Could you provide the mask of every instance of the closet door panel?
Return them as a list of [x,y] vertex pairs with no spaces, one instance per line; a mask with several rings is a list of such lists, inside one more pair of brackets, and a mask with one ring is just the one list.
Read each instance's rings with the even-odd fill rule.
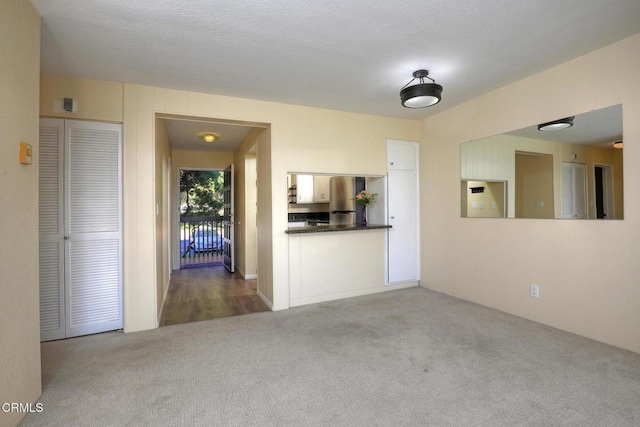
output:
[[120,252],[118,239],[112,240],[79,240],[69,242],[69,260],[68,285],[69,295],[67,309],[69,336],[76,336],[122,328],[120,306],[121,308],[119,266]]
[[388,232],[388,283],[398,283],[419,280],[418,269],[418,217],[416,196],[417,192],[417,176],[415,171],[389,170],[388,175],[388,206],[389,218],[388,223],[393,226]]
[[65,338],[64,296],[64,272],[63,265],[64,244],[63,201],[63,182],[62,178],[63,164],[64,119],[41,119],[40,123],[39,144],[39,274],[40,300],[40,320],[41,342]]
[[121,194],[121,125],[84,122],[67,120],[65,128],[66,168],[65,193],[67,244],[65,253],[66,261],[66,283],[65,296],[67,337],[69,337],[123,328],[122,291]]
[[119,134],[118,129],[109,130],[95,129],[84,129],[86,125],[119,126],[97,123],[72,122],[67,128],[68,156],[68,178],[67,183],[69,191],[68,222],[68,229],[70,234],[119,232]]

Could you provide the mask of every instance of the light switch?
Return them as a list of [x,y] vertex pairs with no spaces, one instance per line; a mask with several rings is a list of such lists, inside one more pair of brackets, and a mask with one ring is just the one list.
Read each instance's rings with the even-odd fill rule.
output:
[[21,141],[20,146],[20,162],[21,164],[30,165],[32,164],[32,149],[31,145]]

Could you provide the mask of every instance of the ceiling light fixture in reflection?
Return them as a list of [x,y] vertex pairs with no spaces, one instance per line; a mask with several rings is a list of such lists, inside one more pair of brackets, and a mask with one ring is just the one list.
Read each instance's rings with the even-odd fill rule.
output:
[[573,126],[575,116],[571,116],[565,118],[545,123],[538,125],[538,131],[553,131],[562,130]]

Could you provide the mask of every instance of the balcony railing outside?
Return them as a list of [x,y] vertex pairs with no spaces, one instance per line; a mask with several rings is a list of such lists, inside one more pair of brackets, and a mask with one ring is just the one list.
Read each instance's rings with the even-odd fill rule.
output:
[[180,246],[181,268],[199,264],[222,263],[223,236],[222,216],[180,216]]

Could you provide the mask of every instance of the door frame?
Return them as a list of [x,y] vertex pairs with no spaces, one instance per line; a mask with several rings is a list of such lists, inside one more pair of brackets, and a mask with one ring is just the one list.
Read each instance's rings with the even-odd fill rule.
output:
[[594,208],[596,213],[593,218],[597,218],[597,200],[596,196],[597,192],[595,175],[598,168],[603,169],[603,181],[602,185],[604,209],[606,217],[603,219],[616,219],[615,205],[613,183],[613,167],[614,166],[600,163],[593,163],[593,175],[594,181],[593,192]]
[[[223,230],[223,266],[232,274],[235,270],[235,227],[237,223],[235,219],[234,175],[234,165],[232,162],[223,172],[224,176],[223,197],[223,218],[222,222]],[[225,194],[229,196],[224,197]]]

